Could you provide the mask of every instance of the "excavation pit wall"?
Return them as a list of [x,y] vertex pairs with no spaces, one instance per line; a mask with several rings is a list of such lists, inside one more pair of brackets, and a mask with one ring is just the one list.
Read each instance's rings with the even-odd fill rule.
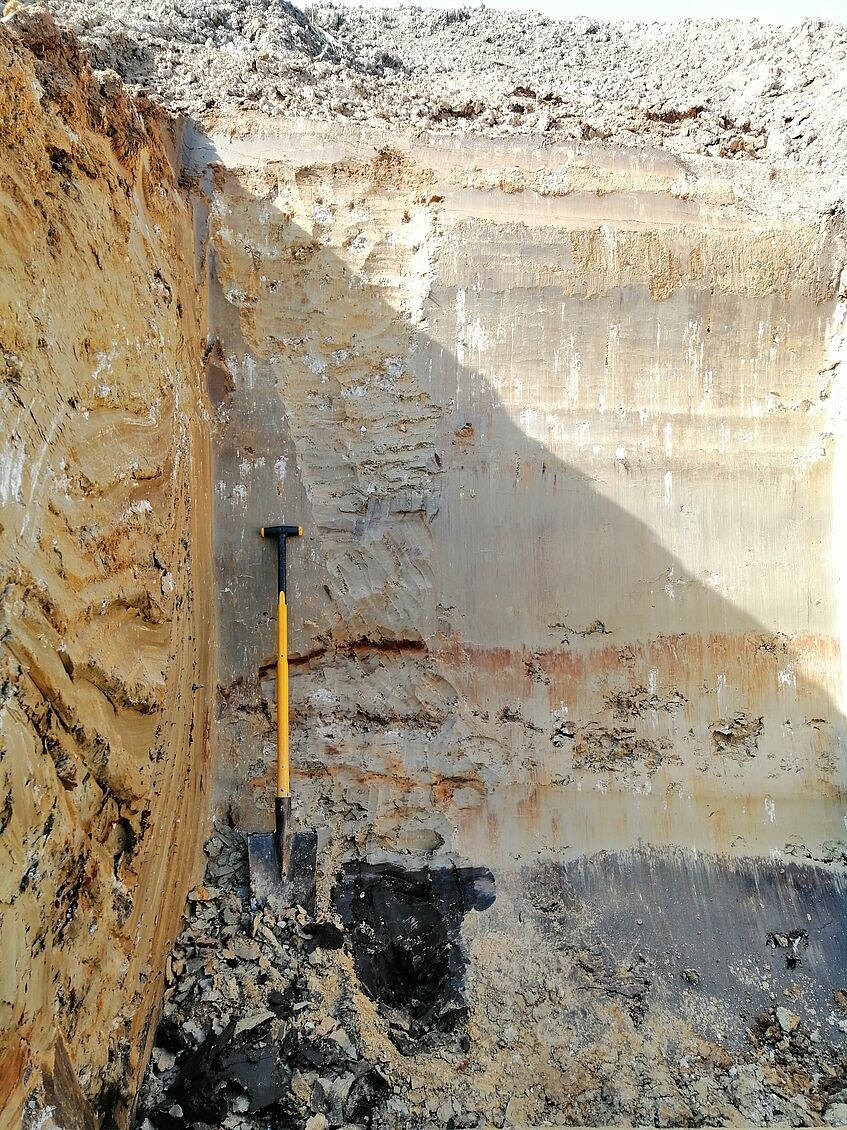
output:
[[841,673],[835,550],[839,520],[833,508],[842,242],[834,227],[804,208],[814,182],[798,177],[772,191],[766,171],[748,170],[742,184],[718,161],[705,166],[622,152],[406,140],[357,130],[282,127],[264,136],[239,122],[237,131],[197,143],[193,160],[218,160],[210,219],[216,352],[207,380],[217,406],[214,497],[219,598],[218,795],[230,800],[239,826],[267,823],[274,744],[275,547],[259,538],[259,525],[283,519],[303,524],[303,539],[289,544],[292,735],[296,782],[308,820],[368,854],[449,853],[500,867],[553,851],[570,857],[649,845],[738,858],[784,851],[815,860],[843,835]]
[[[95,85],[74,47],[38,14],[16,16],[2,96],[19,130],[5,138],[3,204],[15,219],[4,234],[2,295],[4,652],[3,953],[1,1108],[12,1125],[51,1106],[66,1120],[128,1119],[160,1007],[165,955],[177,930],[209,811],[244,830],[270,827],[275,751],[275,557],[257,528],[282,519],[304,526],[290,553],[291,707],[296,819],[320,832],[319,908],[345,912],[343,878],[358,867],[486,876],[485,893],[447,914],[448,960],[473,1045],[480,1110],[514,1093],[513,1122],[565,1111],[569,1120],[660,1116],[642,1095],[668,1050],[700,1034],[711,1047],[742,1049],[754,1013],[784,999],[825,1042],[844,1041],[833,993],[847,984],[842,930],[844,882],[841,531],[844,248],[837,215],[819,214],[814,175],[589,146],[463,140],[242,116],[205,132],[128,98],[108,75]],[[363,1030],[386,1051],[364,964],[351,977]],[[594,1103],[622,1062],[639,1064],[616,1108]],[[417,1062],[432,1095],[444,1084],[436,1056]]]
[[179,158],[173,125],[151,102],[129,97],[115,74],[94,77],[74,41],[40,9],[29,9],[0,24],[0,414],[0,925],[0,1126],[93,1126],[95,1117],[125,1125],[152,1042],[154,1018],[161,1003],[164,961],[177,932],[207,820],[208,731],[211,724],[214,642],[209,509],[205,502],[210,475],[209,420],[201,390],[204,304],[195,248],[194,212],[178,181]]
[[[749,1019],[784,992],[837,1042],[844,1037],[831,995],[847,975],[843,936],[832,927],[842,913],[844,736],[837,552],[844,241],[835,220],[815,212],[813,176],[601,148],[410,137],[357,127],[281,124],[244,116],[188,140],[188,164],[214,170],[210,209],[211,325],[217,341],[206,379],[215,410],[215,567],[218,578],[217,798],[240,829],[270,828],[275,750],[275,548],[258,537],[261,524],[301,523],[303,539],[289,544],[290,697],[296,819],[319,830],[322,903],[328,906],[339,860],[490,867],[499,893],[491,909],[464,922],[473,991],[482,1002],[504,978],[530,983],[558,965],[560,952],[601,942],[611,964],[641,953],[657,1028],[743,1044]],[[773,931],[804,932],[801,969],[774,958]],[[543,1059],[550,1049],[530,1023],[521,1039]],[[605,1038],[582,1018],[585,1049]],[[640,1002],[617,1030],[644,1018]],[[564,1023],[581,1014],[577,992]]]

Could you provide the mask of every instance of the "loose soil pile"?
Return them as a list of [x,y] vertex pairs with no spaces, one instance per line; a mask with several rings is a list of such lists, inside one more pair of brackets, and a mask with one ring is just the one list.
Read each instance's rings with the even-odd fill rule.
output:
[[[661,1125],[741,1124],[840,1125],[847,1114],[847,1060],[785,1005],[766,1010],[748,1028],[748,1047],[738,1052],[699,1039],[665,1062],[623,1064],[598,1087],[607,1065],[597,1062],[592,1086],[578,1087],[566,1102],[545,1090],[545,1064],[524,1063],[524,1085],[516,1091],[513,1072],[500,1089],[485,1086],[487,1049],[521,1064],[520,1013],[495,1000],[466,1000],[461,919],[471,908],[485,912],[494,898],[490,874],[478,869],[402,870],[358,865],[338,873],[331,909],[313,920],[294,907],[278,916],[250,905],[245,839],[237,830],[219,826],[206,844],[206,880],[189,895],[183,930],[167,963],[167,988],[150,1069],[138,1102],[137,1123],[145,1129],[220,1126],[232,1130],[295,1126],[315,1130],[344,1126],[489,1126],[532,1125],[601,1124],[622,1119]],[[557,978],[558,989],[604,986],[603,993],[583,992],[587,1026],[600,1019],[607,1000],[618,1001],[638,1025],[643,1017],[645,969],[608,968],[607,957],[596,947],[570,953],[570,974]],[[543,994],[528,983],[503,988],[522,992],[526,1013],[541,1016],[543,1000],[555,1004],[556,993]]]
[[175,109],[203,118],[248,109],[268,114],[380,122],[445,132],[471,132],[491,135],[540,134],[551,141],[566,139],[595,140],[618,145],[661,146],[678,153],[790,162],[812,168],[843,167],[847,150],[847,27],[810,20],[794,26],[769,25],[756,21],[685,21],[673,24],[605,23],[586,18],[560,22],[535,13],[504,13],[471,6],[448,11],[403,7],[385,11],[323,4],[301,10],[279,0],[160,0],[140,6],[128,0],[54,0],[50,9],[73,26],[91,51],[94,67],[114,69],[130,83],[141,85]]

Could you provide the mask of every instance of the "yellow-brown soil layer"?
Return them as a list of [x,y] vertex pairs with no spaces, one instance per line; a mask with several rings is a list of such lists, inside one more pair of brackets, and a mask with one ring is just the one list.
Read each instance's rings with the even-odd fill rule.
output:
[[0,261],[0,469],[0,585],[3,620],[0,668],[0,1125],[19,1125],[28,1097],[43,1086],[54,1101],[102,1104],[105,1090],[118,1115],[145,1058],[151,1017],[160,997],[162,957],[174,937],[202,827],[211,628],[203,493],[193,489],[208,476],[207,439],[197,373],[202,357],[202,319],[195,274],[192,215],[171,171],[169,125],[150,105],[128,98],[116,76],[95,78],[73,42],[42,9],[30,7],[0,25]]

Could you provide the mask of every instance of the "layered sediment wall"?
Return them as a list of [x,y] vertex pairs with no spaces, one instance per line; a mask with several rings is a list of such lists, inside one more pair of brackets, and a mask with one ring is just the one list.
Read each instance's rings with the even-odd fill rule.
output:
[[[292,730],[297,819],[319,830],[323,899],[332,900],[338,861],[491,869],[496,901],[462,923],[475,1111],[511,1122],[604,1122],[615,1116],[685,1123],[724,1117],[776,1118],[755,1081],[747,1098],[711,1078],[689,1091],[665,1057],[708,1059],[697,1039],[739,1055],[754,1016],[785,1000],[837,1045],[843,1036],[834,1002],[847,972],[843,938],[830,932],[844,902],[844,762],[838,512],[845,248],[840,220],[812,204],[815,176],[751,169],[741,179],[725,164],[608,149],[439,139],[351,127],[279,126],[240,117],[195,144],[192,161],[217,163],[210,227],[213,268],[212,324],[218,338],[215,496],[219,647],[218,723],[213,736],[220,798],[240,828],[269,827],[274,755],[274,560],[257,527],[284,518],[305,528],[289,552]],[[451,1089],[434,1055],[416,1052],[421,1094],[471,1101]],[[774,938],[801,938],[802,960],[785,962]],[[523,1050],[516,1058],[500,1034],[505,1022]],[[357,1014],[365,1043],[373,1022],[366,1008]]]
[[805,207],[813,181],[798,173],[775,199],[764,168],[739,187],[725,168],[616,151],[415,140],[367,131],[293,127],[260,133],[243,121],[210,141],[223,163],[211,216],[221,363],[216,500],[219,574],[228,579],[220,604],[221,786],[247,825],[267,809],[272,647],[273,568],[256,529],[280,513],[304,523],[305,543],[291,546],[294,748],[307,811],[371,852],[444,851],[499,866],[544,850],[580,854],[650,843],[734,856],[793,850],[815,857],[842,834],[843,731],[833,489],[843,239],[837,224]]
[[[732,112],[668,96],[606,108],[609,130],[571,92],[545,91],[507,59],[510,77],[433,102],[438,67],[394,59],[364,64],[349,39],[371,16],[325,25],[276,5],[269,27],[289,41],[256,44],[256,3],[247,17],[221,4],[186,24],[163,0],[154,31],[66,2],[100,67],[121,66],[124,78],[160,84],[129,92],[114,71],[97,71],[43,9],[14,4],[0,28],[0,1125],[127,1124],[168,984],[154,1075],[141,1109],[156,1122],[269,1118],[202,1057],[218,1055],[247,1008],[257,1031],[271,1023],[276,1043],[235,1053],[267,1064],[286,1117],[336,1117],[311,1040],[343,1021],[337,1044],[359,1064],[355,1109],[383,1125],[818,1118],[833,1103],[846,1026],[843,363],[847,299],[844,211],[825,100],[799,84],[811,30],[785,46],[786,69]],[[275,751],[275,550],[258,527],[279,520],[303,525],[303,538],[289,545],[290,679],[295,820],[319,831],[319,913],[339,917],[315,930],[255,915],[243,871],[240,833],[271,826]],[[421,995],[395,927],[398,915],[444,974]],[[226,58],[220,99],[206,97],[209,74],[185,93],[185,59]],[[208,886],[194,893],[168,965],[188,890],[199,874],[201,837],[212,815],[222,827],[208,845]],[[269,88],[259,101],[242,95],[242,65]],[[833,59],[843,56],[841,31],[818,36]],[[348,92],[308,112],[316,90]],[[575,40],[601,42],[598,29],[568,27]],[[376,970],[369,945],[392,955]],[[640,33],[618,44],[635,58]],[[194,116],[171,117],[158,97]]]
[[196,279],[193,219],[172,167],[173,142],[161,112],[127,96],[117,76],[94,79],[75,42],[42,13],[20,12],[0,34],[0,209],[0,383],[3,425],[0,482],[0,563],[2,596],[0,786],[0,1121],[5,1126],[31,1122],[40,1108],[52,1109],[57,1125],[89,1125],[94,1115],[123,1118],[152,1039],[149,1023],[160,999],[164,958],[178,925],[204,825],[213,629],[206,496],[209,469],[208,429],[200,395],[204,313]]

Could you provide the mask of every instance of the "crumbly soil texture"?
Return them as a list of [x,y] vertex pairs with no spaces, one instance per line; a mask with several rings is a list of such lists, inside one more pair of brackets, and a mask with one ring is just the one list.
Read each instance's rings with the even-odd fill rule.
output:
[[[218,826],[206,844],[206,879],[189,894],[183,929],[167,962],[165,1001],[149,1069],[137,1101],[136,1124],[144,1129],[220,1126],[235,1128],[372,1126],[376,1127],[520,1125],[531,1109],[533,1125],[629,1123],[708,1125],[759,1124],[840,1125],[847,1109],[847,1060],[785,1006],[766,1010],[748,1027],[746,1046],[735,1051],[699,1040],[686,1055],[652,1065],[644,1060],[572,1095],[568,1102],[543,1094],[543,1075],[527,1064],[524,1089],[478,1086],[486,1075],[486,1048],[495,1047],[520,1062],[519,1016],[505,1016],[484,992],[472,1002],[465,993],[465,958],[460,922],[472,909],[484,913],[494,900],[493,878],[484,869],[371,867],[357,862],[338,870],[328,910],[311,919],[298,907],[276,914],[251,904],[245,839],[239,830]],[[644,970],[605,969],[606,995],[620,1000],[634,1030],[643,1022]],[[596,950],[573,950],[573,975],[577,978],[604,960]]]
[[443,11],[406,6],[383,10],[323,4],[298,8],[281,0],[159,0],[139,6],[128,0],[52,0],[51,9],[72,26],[89,49],[94,68],[110,68],[175,109],[208,121],[246,109],[270,116],[306,115],[315,119],[370,122],[441,132],[490,135],[539,134],[551,142],[572,139],[618,145],[665,147],[677,153],[781,161],[816,169],[843,168],[847,145],[847,27],[815,20],[782,27],[754,21],[683,21],[671,24],[549,19],[537,13],[496,12],[476,5]]

